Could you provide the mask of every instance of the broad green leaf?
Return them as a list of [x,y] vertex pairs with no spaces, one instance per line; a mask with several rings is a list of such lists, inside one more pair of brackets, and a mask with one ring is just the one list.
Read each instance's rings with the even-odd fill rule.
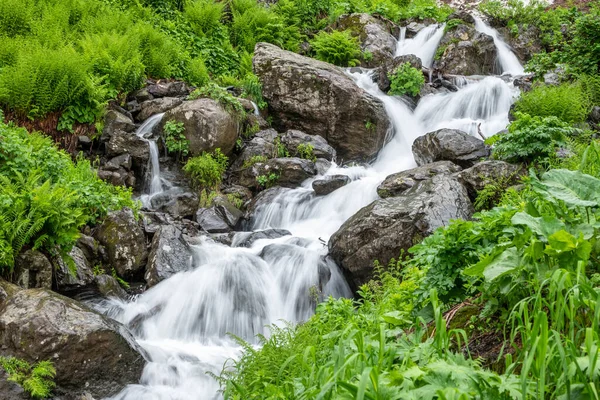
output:
[[556,199],[563,201],[568,205],[574,206],[591,207],[598,206],[600,201],[600,180],[592,176],[576,171],[572,171],[564,169],[555,169],[547,172],[543,175],[541,181],[537,180],[532,180],[532,184],[535,190],[543,194],[546,194]]
[[548,216],[540,217],[534,217],[524,212],[520,212],[515,214],[511,220],[512,223],[516,225],[526,225],[530,230],[536,234],[547,238],[555,232],[566,229],[565,224],[557,218]]
[[514,246],[507,249],[488,263],[483,272],[484,279],[489,282],[518,268],[520,264],[520,258],[517,250]]

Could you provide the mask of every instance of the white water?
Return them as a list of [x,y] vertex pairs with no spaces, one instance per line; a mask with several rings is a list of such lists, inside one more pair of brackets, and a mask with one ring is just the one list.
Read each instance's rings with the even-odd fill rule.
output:
[[[315,303],[310,293],[319,297],[352,295],[338,267],[327,258],[326,240],[354,213],[377,198],[376,187],[388,174],[415,166],[410,146],[417,137],[440,127],[459,127],[476,135],[479,123],[483,134],[490,135],[505,127],[508,122],[508,111],[515,93],[512,87],[497,77],[463,81],[459,92],[426,96],[413,112],[401,99],[387,96],[380,91],[367,73],[349,73],[358,85],[382,101],[393,125],[394,134],[371,166],[342,168],[334,164],[325,175],[344,174],[350,177],[352,182],[328,195],[316,197],[311,188],[312,178],[298,188],[285,191],[256,213],[253,229],[284,228],[293,234],[277,239],[258,240],[251,248],[233,248],[215,243],[207,238],[193,248],[193,270],[180,273],[160,283],[129,303],[114,301],[108,314],[131,328],[139,344],[147,351],[150,359],[139,384],[129,386],[113,399],[118,400],[177,400],[220,399],[218,383],[206,372],[218,375],[229,359],[239,357],[240,348],[226,333],[232,333],[254,343],[257,334],[268,334],[267,324],[304,321],[313,313]],[[330,279],[319,279],[329,273]]]
[[405,39],[405,28],[401,28],[401,34],[396,51],[396,56],[411,54],[413,54],[420,58],[424,67],[431,68],[437,48],[444,34],[444,30],[445,24],[439,25],[432,24],[419,31],[415,37],[410,39]]
[[150,208],[150,204],[152,197],[162,192],[163,188],[160,173],[159,154],[157,145],[155,140],[148,137],[152,135],[152,130],[157,124],[161,122],[164,112],[153,116],[144,121],[140,127],[135,131],[136,135],[142,138],[148,143],[150,156],[149,161],[149,166],[147,176],[147,180],[144,185],[144,194],[139,197],[145,207]]
[[524,69],[515,54],[511,50],[509,46],[502,39],[497,31],[485,23],[478,17],[474,16],[476,30],[492,37],[498,53],[498,62],[500,65],[502,74],[520,75],[524,74]]

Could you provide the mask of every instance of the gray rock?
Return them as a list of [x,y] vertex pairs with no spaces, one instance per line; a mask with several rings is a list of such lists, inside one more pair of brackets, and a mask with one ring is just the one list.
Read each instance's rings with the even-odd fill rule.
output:
[[331,168],[332,164],[331,162],[323,158],[317,158],[316,162],[315,163],[315,167],[317,171],[317,174],[323,175],[324,174]]
[[177,273],[191,268],[191,253],[187,244],[182,237],[182,232],[174,226],[167,225],[161,226],[154,236],[152,243],[144,278],[149,287],[153,286]]
[[133,120],[129,116],[112,109],[107,111],[104,121],[104,126],[102,130],[101,141],[106,142],[112,137],[115,132],[120,131],[131,133],[131,132],[135,131],[136,128]]
[[532,58],[534,54],[541,53],[543,49],[542,40],[542,35],[538,27],[534,24],[522,24],[517,26],[518,32],[514,34],[509,33],[508,28],[503,29],[499,29],[499,32],[503,34],[508,43],[520,61],[524,64]]
[[246,214],[246,219],[249,220],[263,207],[272,203],[282,194],[292,189],[286,188],[280,186],[276,186],[265,190],[259,193],[250,203],[247,207]]
[[93,236],[106,248],[110,264],[117,272],[120,277],[129,278],[140,272],[147,258],[147,253],[145,237],[143,229],[139,226],[131,210],[125,207],[123,210],[109,213],[102,224],[98,226]]
[[329,244],[330,254],[340,266],[346,270],[352,284],[357,287],[366,282],[372,277],[374,260],[378,260],[383,265],[387,265],[390,260],[399,256],[402,249],[406,250],[439,227],[446,225],[453,219],[469,219],[474,212],[467,191],[457,179],[448,175],[438,175],[429,180],[420,182],[401,196],[377,200],[359,211],[343,224],[341,228],[331,237]]
[[491,36],[476,31],[473,27],[465,25],[459,25],[452,29],[446,32],[440,43],[440,48],[444,50],[440,58],[434,62],[434,68],[446,74],[465,75],[488,75],[496,72],[496,66],[497,50]]
[[268,161],[265,172],[278,174],[277,184],[284,187],[294,188],[300,185],[305,180],[316,174],[316,169],[314,164],[312,161],[295,157],[289,157],[287,158],[276,158]]
[[506,187],[517,184],[521,177],[526,174],[526,169],[519,165],[510,164],[503,161],[495,160],[488,160],[477,164],[456,174],[458,178],[467,189],[472,199],[475,199],[478,191],[482,190],[485,186],[503,180]]
[[98,292],[103,296],[108,298],[115,297],[125,301],[128,297],[127,292],[123,289],[117,280],[112,276],[104,274],[94,276],[94,282],[96,286]]
[[259,231],[251,232],[242,232],[236,233],[231,244],[234,247],[245,247],[250,248],[256,241],[264,239],[276,239],[284,236],[291,235],[291,232],[284,229],[268,229]]
[[322,179],[316,180],[312,183],[312,187],[316,195],[326,195],[346,185],[351,182],[350,178],[345,175],[329,175]]
[[243,213],[238,209],[224,196],[218,196],[213,199],[213,206],[218,215],[232,228],[235,228],[240,220],[243,216]]
[[258,134],[247,143],[245,145],[240,155],[232,165],[231,170],[240,170],[249,166],[253,159],[257,159],[257,157],[268,159],[277,156],[277,150],[274,141],[274,137],[272,138],[271,132],[275,133],[275,137],[277,137],[277,131],[270,129],[266,131],[260,137]]
[[68,254],[68,258],[56,257],[55,262],[56,270],[56,285],[59,293],[70,294],[80,291],[93,283],[94,277],[92,269],[83,251],[75,245]]
[[141,103],[145,101],[151,100],[154,98],[149,92],[147,88],[143,88],[136,91],[131,95],[129,97],[130,100],[134,100],[139,103]]
[[113,157],[120,156],[124,154],[129,154],[133,159],[133,164],[135,164],[139,167],[142,167],[146,165],[149,159],[149,147],[147,142],[133,133],[129,133],[122,131],[115,131],[105,146],[106,154],[109,157]]
[[115,186],[119,186],[134,187],[136,183],[136,179],[134,173],[126,170],[122,168],[115,170],[107,170],[103,168],[105,167],[101,167],[97,170],[97,174],[99,178]]
[[126,170],[130,170],[132,165],[132,159],[130,154],[125,153],[111,159],[105,164],[104,168],[105,170],[114,171],[118,170],[122,168]]
[[414,22],[414,21],[409,23],[406,27],[406,38],[414,38],[420,31],[426,27],[426,25],[422,23]]
[[0,343],[3,355],[10,355],[31,362],[46,360],[52,361],[57,371],[56,380],[59,390],[64,392],[87,391],[93,396],[103,398],[116,394],[127,384],[137,383],[141,375],[145,362],[140,349],[123,326],[91,310],[75,301],[45,289],[20,290],[16,287],[0,280],[0,292],[4,293],[0,306]]
[[460,171],[462,168],[449,161],[439,161],[430,164],[426,164],[422,166],[390,175],[378,186],[377,193],[381,198],[394,197],[401,195],[420,182],[431,178],[436,175],[443,174],[451,174]]
[[27,394],[25,392],[23,388],[15,382],[8,380],[8,375],[4,369],[0,368],[0,391],[3,400],[29,400],[31,397]]
[[437,161],[450,161],[464,168],[469,168],[479,161],[480,159],[489,155],[489,150],[481,139],[479,139],[459,130],[451,129],[441,129],[419,137],[413,142],[412,151],[416,161],[419,166]]
[[593,123],[598,124],[600,124],[600,107],[598,106],[594,106],[591,111],[589,116],[589,120]]
[[39,251],[35,250],[28,250],[16,256],[13,281],[20,286],[26,289],[31,288],[46,288],[50,289],[52,286],[52,273],[53,269],[51,263],[45,255]]
[[336,149],[338,157],[344,160],[369,160],[375,157],[384,144],[390,124],[382,102],[358,87],[354,81],[344,73],[342,69],[326,63],[283,50],[273,45],[265,43],[257,43],[253,62],[255,71],[263,86],[263,94],[269,105],[270,114],[274,117],[274,125],[282,130],[297,129],[325,138],[329,144]]
[[93,265],[108,261],[106,250],[103,246],[101,246],[97,240],[90,236],[83,234],[82,233],[77,241],[76,246],[81,249],[86,259]]
[[196,221],[204,231],[211,233],[226,233],[232,230],[228,223],[224,220],[222,216],[215,210],[212,206],[211,208],[200,208],[196,214]]
[[150,117],[157,114],[164,113],[182,104],[183,100],[179,98],[173,97],[162,97],[164,98],[155,99],[142,102],[140,105],[141,110],[138,114],[136,118],[139,121],[144,121]]
[[245,203],[252,200],[253,196],[251,191],[247,188],[242,186],[236,185],[231,185],[221,190],[222,193],[226,195],[232,195],[240,199]]
[[187,218],[192,218],[198,209],[199,205],[199,198],[195,193],[186,191],[178,187],[176,187],[164,191],[153,196],[150,201],[152,209],[161,212],[167,213],[173,216],[177,216]]
[[208,98],[202,98],[197,100],[187,101],[166,113],[160,124],[161,131],[167,121],[175,121],[183,123],[185,128],[184,134],[189,141],[190,155],[195,156],[202,154],[204,152],[211,152],[218,148],[225,154],[229,154],[233,149],[238,137],[239,123],[234,115],[226,110],[215,100]]
[[301,131],[295,130],[288,130],[281,138],[281,142],[285,145],[290,154],[300,157],[298,150],[298,146],[302,144],[307,145],[311,145],[313,148],[313,153],[316,158],[323,158],[330,161],[336,160],[336,152],[334,148],[330,146],[324,138],[318,135],[309,135]]
[[158,82],[147,86],[145,89],[150,95],[156,98],[161,97],[185,97],[191,93],[191,89],[185,82],[181,81],[160,81]]

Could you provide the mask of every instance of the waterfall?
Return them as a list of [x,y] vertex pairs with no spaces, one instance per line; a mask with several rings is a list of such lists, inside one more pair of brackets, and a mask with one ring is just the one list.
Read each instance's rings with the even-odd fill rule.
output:
[[149,162],[147,177],[144,186],[144,193],[139,197],[145,207],[150,208],[150,202],[152,197],[162,192],[163,191],[163,187],[160,174],[159,153],[157,144],[155,139],[150,138],[153,129],[157,124],[161,122],[164,112],[153,116],[144,121],[136,131],[135,134],[146,141],[149,147]]
[[405,28],[402,27],[400,39],[397,46],[395,56],[413,54],[420,58],[424,67],[430,68],[433,64],[435,53],[444,33],[445,24],[439,25],[432,24],[418,32],[418,33],[413,39],[405,39]]
[[503,74],[520,75],[524,74],[524,69],[517,58],[508,45],[500,37],[497,31],[485,23],[478,17],[474,16],[476,30],[492,37],[497,50],[499,63]]

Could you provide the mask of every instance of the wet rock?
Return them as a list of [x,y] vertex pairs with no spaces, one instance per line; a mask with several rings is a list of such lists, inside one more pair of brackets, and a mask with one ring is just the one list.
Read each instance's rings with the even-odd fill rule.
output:
[[422,181],[430,179],[435,175],[444,174],[451,174],[460,171],[462,168],[449,161],[439,161],[430,164],[426,164],[422,166],[390,175],[386,177],[384,181],[378,186],[377,193],[381,198],[394,197],[401,195]]
[[422,23],[412,21],[406,27],[405,37],[408,38],[414,38],[420,31],[426,27],[426,25]]
[[294,188],[300,185],[305,180],[316,174],[316,169],[314,164],[312,161],[295,157],[290,157],[286,158],[276,158],[268,161],[266,167],[266,172],[270,173],[274,172],[278,175],[277,184],[284,187]]
[[325,138],[329,144],[336,149],[338,157],[345,160],[368,160],[374,158],[384,143],[390,124],[382,102],[358,87],[354,81],[344,73],[342,69],[326,63],[283,50],[271,44],[259,43],[255,47],[254,70],[263,85],[263,94],[269,105],[269,110],[274,119],[274,126],[281,130],[296,129]]
[[240,220],[243,216],[243,213],[237,208],[224,196],[218,196],[213,199],[213,207],[222,220],[226,222],[228,226],[234,229],[237,225]]
[[126,170],[130,170],[132,165],[132,159],[130,154],[125,153],[111,159],[105,164],[104,169],[109,170],[118,170],[122,168]]
[[378,200],[363,208],[343,224],[341,228],[331,237],[329,244],[330,254],[341,267],[345,269],[355,288],[366,282],[372,277],[374,259],[383,265],[387,265],[390,260],[399,256],[401,250],[406,250],[434,231],[438,227],[446,225],[453,219],[469,219],[474,212],[467,191],[457,179],[448,175],[438,175],[429,180],[422,181],[398,197],[392,197]]
[[419,70],[423,69],[421,59],[414,55],[410,54],[396,57],[384,64],[379,68],[377,84],[380,89],[385,92],[389,91],[390,87],[390,81],[389,76],[395,74],[400,66],[408,62],[413,67]]
[[185,218],[193,218],[199,206],[199,198],[195,193],[186,191],[178,187],[176,187],[164,191],[153,196],[151,200],[151,205],[154,210],[171,214],[173,216],[177,216]]
[[533,84],[532,79],[533,81],[532,76],[521,76],[514,79],[513,83],[515,87],[519,88],[522,92],[526,92],[532,89]]
[[145,89],[150,95],[156,98],[161,97],[183,97],[187,96],[191,93],[191,89],[185,82],[181,81],[161,81],[147,86]]
[[101,141],[106,142],[112,137],[115,132],[120,131],[126,132],[130,133],[135,131],[136,128],[133,120],[128,116],[120,112],[111,109],[107,111],[104,121],[104,126],[102,130]]
[[188,246],[183,239],[181,231],[173,226],[165,225],[167,226],[161,226],[154,236],[152,243],[144,278],[149,287],[153,286],[177,273],[191,268],[191,253]]
[[[265,190],[259,193],[250,203],[247,207],[246,216],[246,220],[250,219],[262,208],[272,203],[282,194],[292,189],[286,188],[278,186],[276,186]],[[249,224],[250,226],[253,224]]]
[[416,138],[412,146],[412,151],[416,161],[419,166],[442,160],[450,161],[464,168],[469,168],[479,161],[480,159],[489,155],[489,150],[481,139],[479,139],[459,130],[451,129],[441,129]]
[[521,177],[526,173],[526,169],[519,165],[510,164],[503,161],[493,160],[488,160],[477,164],[456,174],[459,179],[467,189],[472,199],[476,199],[477,193],[487,185],[501,181],[504,181],[506,187],[517,184]]
[[97,398],[104,398],[115,394],[128,384],[138,382],[145,362],[140,349],[125,328],[75,301],[45,289],[21,290],[0,280],[0,291],[7,294],[0,304],[0,343],[3,355],[9,355],[24,359],[29,362],[48,360],[52,361],[57,371],[56,380],[59,391],[69,392],[86,391]]
[[434,68],[446,74],[463,75],[489,75],[495,72],[495,66],[497,55],[497,51],[492,37],[483,33],[477,32],[473,27],[465,25],[459,25],[452,29],[446,32],[440,43],[440,48],[443,52],[440,58],[434,62]]
[[167,121],[174,121],[183,123],[185,128],[184,134],[189,141],[190,155],[195,156],[200,155],[204,152],[211,152],[218,148],[225,154],[229,154],[234,148],[238,135],[239,123],[234,115],[227,111],[215,100],[208,98],[202,98],[197,100],[187,101],[166,113],[160,124],[160,130]]
[[128,297],[127,292],[123,289],[117,280],[113,277],[105,274],[101,274],[94,277],[94,282],[96,286],[98,292],[103,296],[108,298],[115,297],[125,301]]
[[600,107],[598,106],[594,106],[596,107],[593,107],[589,115],[589,118],[590,122],[597,124],[600,124]]
[[251,232],[242,232],[236,233],[231,244],[234,247],[245,247],[250,248],[256,241],[264,239],[276,239],[284,236],[291,235],[291,232],[284,229],[266,229],[266,230]]
[[542,35],[540,31],[535,24],[522,24],[516,26],[517,32],[512,32],[507,28],[500,28],[498,31],[509,45],[521,63],[524,64],[530,60],[534,54],[541,53],[543,49],[541,41]]
[[396,49],[398,33],[398,27],[390,21],[377,18],[368,14],[348,14],[340,16],[334,25],[334,29],[341,30],[350,30],[353,36],[357,37],[361,45],[361,51],[372,53],[372,59],[362,61],[361,66],[371,68],[376,67],[393,58]]
[[183,100],[179,98],[173,97],[165,97],[162,98],[145,101],[140,104],[140,112],[137,114],[136,119],[141,122],[156,114],[164,113],[182,104]]
[[346,185],[351,182],[350,178],[345,175],[330,175],[325,177],[322,179],[316,180],[312,183],[312,187],[316,195],[326,195]]
[[83,251],[79,248],[74,246],[67,257],[63,258],[59,256],[55,259],[56,282],[57,292],[71,295],[87,287],[94,282],[94,278],[92,268],[87,259]]
[[317,171],[317,174],[323,175],[324,174],[331,168],[332,164],[331,162],[323,158],[317,158],[316,162],[315,163],[315,167]]
[[132,164],[135,164],[139,167],[144,167],[147,163],[149,159],[149,147],[147,142],[133,133],[129,133],[122,131],[116,131],[105,145],[106,155],[109,157],[113,157],[120,156],[124,154],[129,154],[132,159]]
[[211,233],[226,233],[231,231],[232,229],[229,225],[223,218],[215,209],[216,208],[211,207],[211,208],[200,208],[196,214],[196,221],[204,231]]
[[330,146],[324,138],[318,135],[309,135],[301,131],[295,130],[288,130],[281,138],[281,142],[285,145],[290,154],[300,157],[298,149],[298,145],[309,145],[313,147],[312,151],[315,157],[319,158],[323,158],[330,161],[335,160],[336,152],[334,148]]
[[148,254],[146,249],[146,245],[144,233],[142,229],[138,224],[131,210],[125,207],[123,210],[109,213],[102,224],[98,226],[93,236],[106,248],[110,265],[116,270],[120,277],[127,278],[131,277],[137,274],[143,267]]
[[275,133],[275,137],[271,138],[271,134],[265,134],[261,136],[256,135],[253,139],[246,143],[240,155],[232,165],[231,170],[239,170],[243,168],[247,168],[254,160],[260,159],[265,160],[273,157],[277,155],[277,150],[273,140],[277,137],[277,132],[270,128],[267,132],[271,133],[271,132]]
[[31,288],[46,288],[50,289],[52,286],[52,265],[46,256],[38,250],[28,250],[16,256],[13,281],[18,285],[26,289]]

